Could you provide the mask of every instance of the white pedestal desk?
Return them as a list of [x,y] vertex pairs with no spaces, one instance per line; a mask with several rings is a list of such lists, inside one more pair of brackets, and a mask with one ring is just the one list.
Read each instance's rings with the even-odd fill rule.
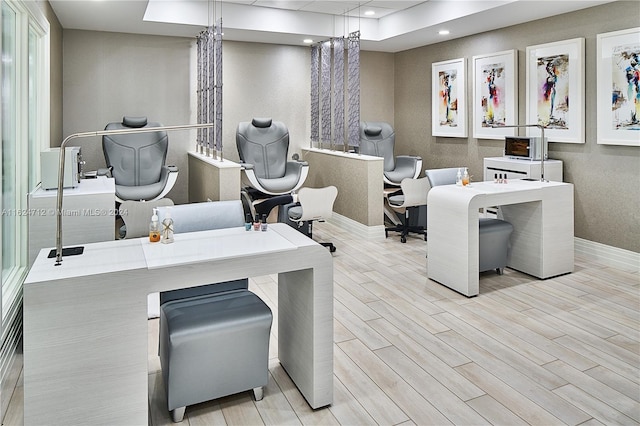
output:
[[[115,240],[115,220],[116,212],[114,179],[101,176],[95,179],[82,179],[76,188],[64,188],[63,195],[62,239],[65,246],[87,243]],[[28,205],[30,210],[29,223],[29,264],[33,263],[38,253],[42,248],[51,246],[56,244],[56,217],[57,189],[45,190],[39,187],[28,195]]]
[[333,260],[328,250],[287,225],[270,223],[268,232],[246,232],[243,227],[176,235],[174,244],[150,244],[146,238],[87,244],[82,255],[64,257],[61,266],[54,266],[54,259],[46,259],[48,250],[41,250],[24,285],[24,425],[59,424],[107,424],[148,425],[148,396],[147,295],[151,293],[247,277],[278,273],[278,356],[281,363],[313,409],[331,404],[333,396]]
[[479,293],[479,233],[478,220],[480,207],[499,206],[498,216],[514,225],[507,266],[542,279],[572,272],[574,267],[574,214],[573,185],[568,183],[512,180],[507,184],[499,184],[491,182],[473,182],[468,188],[452,185],[438,186],[431,189],[428,195],[428,261],[428,277],[467,296],[473,296]]

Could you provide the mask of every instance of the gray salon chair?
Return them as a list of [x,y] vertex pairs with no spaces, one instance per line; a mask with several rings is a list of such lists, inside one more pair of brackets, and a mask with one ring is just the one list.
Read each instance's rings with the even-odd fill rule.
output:
[[[504,268],[507,264],[508,252],[510,245],[510,237],[513,231],[513,227],[511,223],[503,220],[490,218],[479,218],[479,272],[494,270],[501,276]],[[426,170],[425,173],[429,182],[431,187],[442,185],[455,185],[458,170],[463,168],[447,168]],[[462,186],[459,190],[466,190]]]
[[[268,382],[269,339],[273,316],[269,307],[256,295],[248,290],[248,279],[231,281],[160,293],[160,322],[159,353],[167,400],[167,406],[174,422],[181,422],[187,406],[252,389],[256,401],[263,398],[263,388]],[[244,225],[244,211],[240,200],[170,206],[176,234],[231,227],[240,227]],[[160,207],[158,215],[163,218],[167,207]]]
[[287,128],[282,122],[274,121],[270,118],[255,118],[250,122],[243,122],[239,123],[236,134],[236,143],[242,167],[249,186],[264,194],[271,195],[280,195],[287,194],[297,191],[303,184],[308,174],[308,163],[299,161],[288,161],[289,133]]
[[383,171],[384,169],[383,179],[386,184],[394,186],[400,186],[403,179],[408,178],[418,179],[422,169],[422,158],[418,156],[399,155],[394,157],[395,139],[395,133],[390,124],[383,122],[361,122],[360,127],[359,153],[384,158]]
[[[143,201],[156,200],[164,197],[171,189],[177,180],[178,172],[177,167],[165,165],[168,148],[168,138],[165,131],[131,134],[117,134],[105,135],[102,140],[103,150],[107,166],[115,182],[116,199],[119,203],[128,200]],[[160,127],[160,123],[148,122],[146,117],[130,117],[124,116],[122,122],[109,123],[104,130],[130,129]],[[105,171],[100,171],[101,175]]]

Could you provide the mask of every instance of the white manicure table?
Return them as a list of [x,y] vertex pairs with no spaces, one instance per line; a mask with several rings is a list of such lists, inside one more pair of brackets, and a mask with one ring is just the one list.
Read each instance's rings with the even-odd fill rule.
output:
[[278,356],[280,362],[313,409],[331,404],[333,397],[333,260],[328,250],[285,224],[270,224],[267,232],[246,232],[243,227],[176,235],[174,244],[149,243],[147,238],[86,244],[82,255],[64,257],[61,266],[54,266],[55,259],[47,259],[48,250],[41,250],[24,284],[24,425],[80,424],[148,425],[148,357],[147,294],[254,276],[278,273]]
[[479,209],[499,205],[498,217],[511,223],[514,227],[508,259],[508,267],[542,279],[572,272],[574,267],[574,212],[573,185],[568,183],[519,180],[511,180],[506,184],[500,184],[489,181],[473,183],[467,187],[448,185],[434,187],[428,193],[428,242],[427,277],[467,296],[476,296],[479,292]]

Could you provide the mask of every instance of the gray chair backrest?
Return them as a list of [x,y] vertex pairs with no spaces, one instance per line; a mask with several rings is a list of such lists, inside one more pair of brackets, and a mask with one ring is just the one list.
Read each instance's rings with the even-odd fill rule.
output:
[[[116,184],[124,186],[138,186],[149,185],[159,182],[162,168],[165,163],[168,147],[168,138],[165,131],[117,135],[105,135],[102,140],[103,150],[107,166],[112,168],[111,172]],[[148,122],[146,117],[124,117],[121,123],[109,123],[104,130],[109,130],[154,127],[160,127],[160,123]]]
[[432,187],[443,185],[455,184],[456,182],[457,173],[459,168],[444,168],[440,169],[434,169],[426,170],[425,174],[428,179],[431,186]]
[[250,122],[242,122],[238,124],[236,135],[236,143],[240,159],[243,163],[253,164],[255,174],[258,178],[265,179],[281,178],[285,175],[289,142],[289,133],[287,128],[282,122],[274,121],[270,118],[255,118]]
[[395,159],[394,155],[395,137],[395,133],[391,125],[385,122],[361,122],[360,127],[360,134],[359,151],[361,154],[375,156],[384,158],[383,167],[384,171],[387,172],[395,169]]
[[184,233],[244,226],[245,216],[241,200],[229,200],[227,201],[218,201],[186,204],[158,207],[158,217],[160,222],[164,219],[167,209],[171,208],[171,217],[174,222],[174,233]]

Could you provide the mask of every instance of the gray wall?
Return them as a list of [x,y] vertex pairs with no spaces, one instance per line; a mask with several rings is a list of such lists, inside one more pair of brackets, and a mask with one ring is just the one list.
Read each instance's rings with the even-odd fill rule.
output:
[[[107,123],[121,120],[124,115],[148,117],[150,121],[157,121],[165,125],[176,125],[189,123],[192,114],[190,100],[191,47],[195,42],[189,38],[152,36],[73,30],[63,30],[63,133],[65,137],[73,133],[103,129]],[[170,132],[170,149],[167,162],[178,166],[181,171],[176,185],[169,195],[177,203],[187,202],[187,151],[195,145],[190,131]],[[99,137],[76,139],[72,144],[82,146],[83,157],[87,162],[87,170],[94,170],[105,165]]]
[[[473,176],[482,181],[482,161],[484,157],[502,156],[502,141],[435,137],[431,137],[431,63],[463,57],[467,58],[467,75],[472,76],[472,56],[510,49],[518,49],[519,81],[519,122],[524,125],[526,112],[525,51],[527,46],[581,37],[585,38],[585,60],[586,144],[551,143],[549,147],[550,157],[564,161],[564,180],[575,184],[575,235],[580,238],[640,253],[640,148],[596,145],[596,34],[639,26],[640,2],[626,2],[620,1],[551,18],[402,52],[395,54],[395,126],[397,137],[397,151],[421,155],[426,168],[468,165]],[[467,99],[472,99],[472,82],[468,80]],[[467,128],[471,129],[470,116]]]

